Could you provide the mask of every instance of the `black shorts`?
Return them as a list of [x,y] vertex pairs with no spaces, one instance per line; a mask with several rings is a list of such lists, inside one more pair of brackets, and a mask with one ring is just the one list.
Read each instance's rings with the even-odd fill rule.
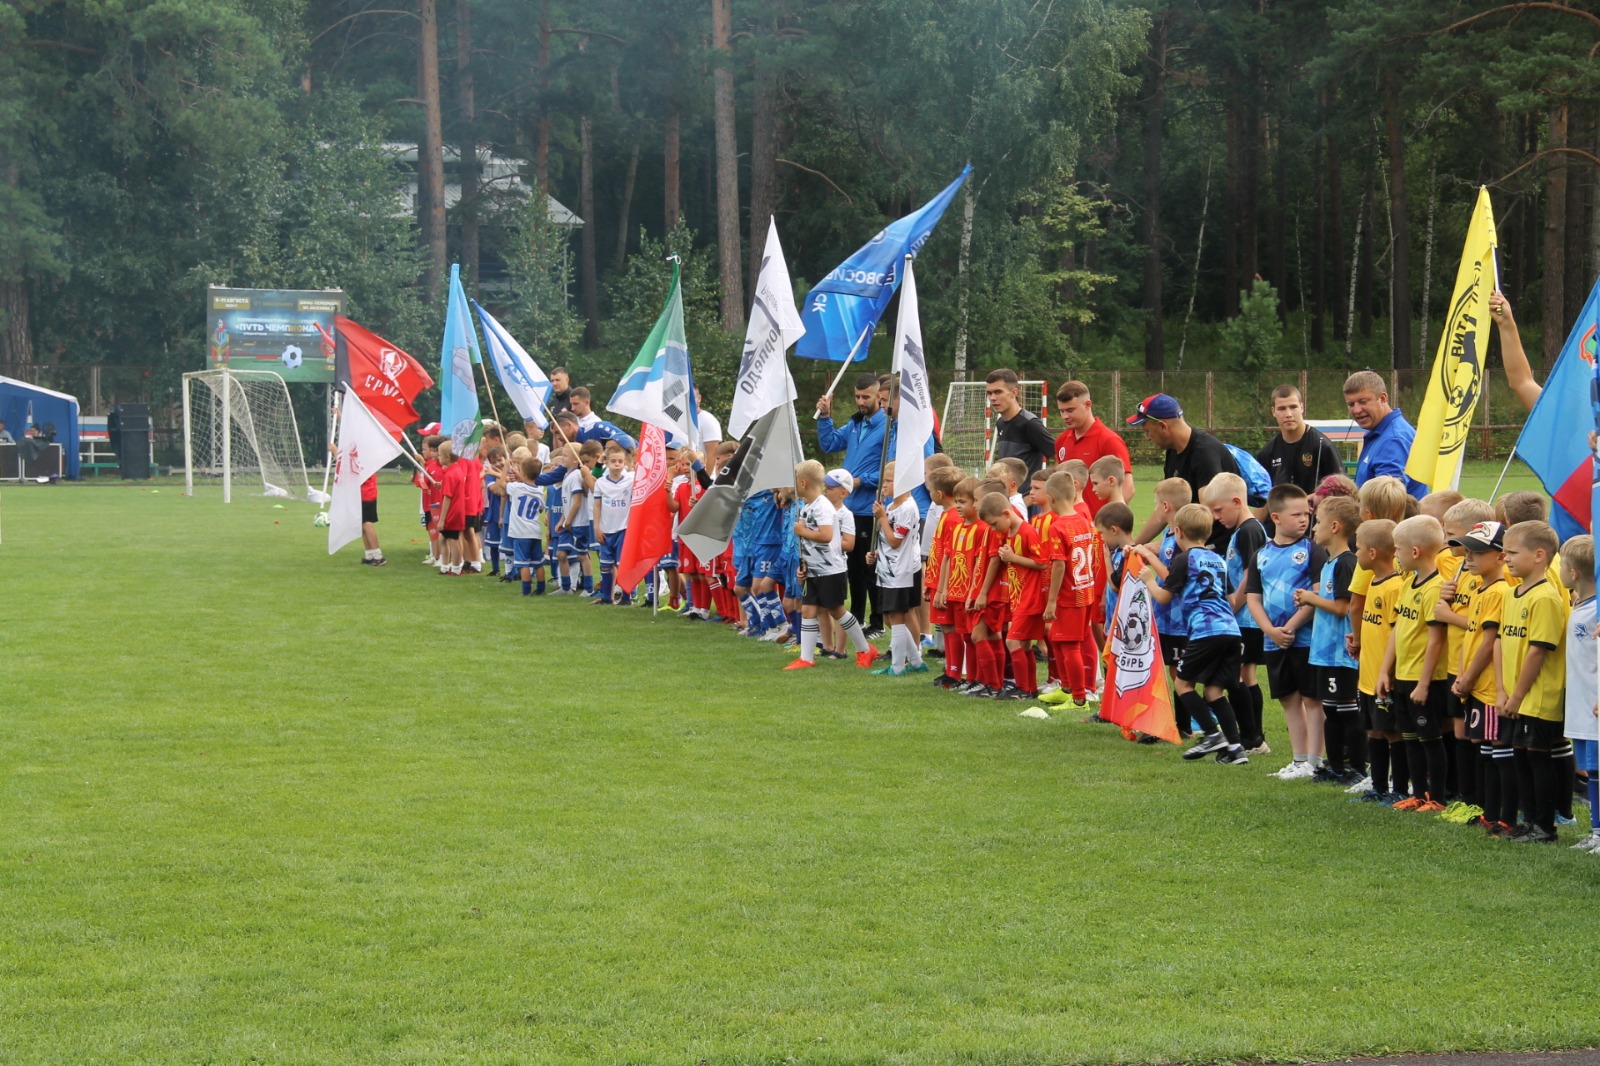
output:
[[1373,732],[1399,732],[1400,728],[1390,700],[1379,700],[1376,696],[1360,693],[1359,702],[1367,729]]
[[1453,692],[1452,687],[1456,680],[1456,674],[1448,674],[1443,683],[1446,687],[1444,710],[1445,717],[1451,719],[1466,718],[1466,701],[1459,697]]
[[1241,660],[1243,664],[1259,664],[1265,662],[1266,649],[1264,635],[1262,631],[1256,628],[1241,627],[1241,639],[1243,643],[1243,648]]
[[1273,699],[1281,700],[1285,697],[1296,693],[1319,699],[1316,672],[1309,662],[1309,647],[1291,647],[1287,649],[1275,649],[1264,654],[1264,661],[1267,667],[1270,694]]
[[1201,688],[1208,686],[1224,687],[1237,681],[1240,661],[1239,639],[1231,634],[1186,641],[1176,671],[1179,678]]
[[1465,735],[1468,740],[1495,742],[1501,739],[1501,720],[1496,709],[1469,695],[1465,701]]
[[1358,674],[1356,669],[1345,667],[1316,667],[1319,696],[1325,708],[1332,707],[1342,707],[1349,711],[1356,709],[1358,704]]
[[378,508],[376,500],[361,500],[361,507],[362,516],[361,520],[363,524],[376,524],[378,521]]
[[1429,686],[1428,697],[1425,703],[1418,704],[1410,696],[1417,682],[1413,680],[1396,679],[1393,695],[1394,712],[1402,733],[1413,734],[1423,741],[1439,740],[1442,736],[1442,724],[1445,718],[1444,707],[1446,689],[1443,680],[1432,682]]
[[920,581],[908,587],[878,587],[878,603],[881,613],[903,613],[917,609],[922,604],[922,587]]
[[1523,716],[1501,723],[1513,747],[1537,751],[1552,751],[1566,742],[1564,735],[1564,722]]
[[1181,660],[1184,648],[1187,642],[1186,637],[1161,634],[1159,640],[1161,646],[1162,660],[1165,665],[1175,668]]
[[446,529],[441,531],[441,535],[445,541],[455,541],[460,539],[463,531],[456,529]]
[[468,515],[465,519],[465,529],[477,532],[483,529],[482,515]]
[[836,574],[821,576],[808,576],[805,581],[804,593],[801,604],[828,610],[843,606],[848,593],[848,572],[841,572]]

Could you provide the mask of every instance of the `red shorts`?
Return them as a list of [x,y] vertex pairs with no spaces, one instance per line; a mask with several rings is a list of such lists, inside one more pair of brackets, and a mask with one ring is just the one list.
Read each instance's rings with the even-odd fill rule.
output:
[[1064,642],[1073,643],[1080,642],[1086,638],[1089,632],[1090,608],[1084,607],[1074,607],[1066,608],[1058,606],[1056,618],[1049,626],[1049,639],[1053,642]]
[[948,609],[951,613],[951,624],[957,634],[964,636],[970,636],[977,616],[967,610],[964,602],[951,602]]
[[705,572],[700,562],[688,548],[680,542],[679,549],[679,561],[678,572],[684,576],[699,576]]
[[1009,602],[1002,600],[989,602],[981,613],[981,620],[993,636],[1001,636],[1005,633],[1010,614],[1010,606]]
[[1089,612],[1089,621],[1095,623],[1104,624],[1105,620],[1104,604],[1105,602],[1103,594],[1096,597],[1087,609]]
[[1019,641],[1023,642],[1044,639],[1046,630],[1042,614],[1027,615],[1014,613],[1011,617],[1009,630],[1006,635],[1008,640]]
[[929,595],[925,601],[930,604],[930,623],[939,626],[949,626],[954,624],[954,606],[950,605],[941,608],[933,604],[933,596]]

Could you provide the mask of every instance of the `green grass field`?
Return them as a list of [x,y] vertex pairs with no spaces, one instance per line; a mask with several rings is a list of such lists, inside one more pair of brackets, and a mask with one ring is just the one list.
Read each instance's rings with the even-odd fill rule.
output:
[[[1111,728],[1017,718],[1018,704],[978,703],[838,665],[786,675],[782,653],[707,625],[518,594],[486,579],[443,579],[419,564],[408,488],[387,485],[381,527],[391,566],[362,568],[357,545],[330,559],[307,506],[183,497],[177,484],[4,488],[0,509],[8,625],[0,649],[0,1061],[68,1063],[1042,1063],[1313,1059],[1408,1050],[1552,1048],[1593,1044],[1600,860],[1568,850],[1499,844],[1433,819],[1348,803],[1336,789],[1269,779],[1281,757],[1234,770],[1123,742]],[[1498,470],[1473,470],[1468,486],[1485,492]]]

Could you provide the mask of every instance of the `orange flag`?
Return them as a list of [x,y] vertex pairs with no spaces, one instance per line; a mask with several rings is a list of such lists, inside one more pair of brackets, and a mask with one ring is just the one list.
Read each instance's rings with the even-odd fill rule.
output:
[[1172,701],[1162,662],[1149,589],[1138,575],[1144,564],[1138,556],[1129,553],[1105,650],[1106,677],[1100,715],[1112,723],[1174,743],[1179,741]]

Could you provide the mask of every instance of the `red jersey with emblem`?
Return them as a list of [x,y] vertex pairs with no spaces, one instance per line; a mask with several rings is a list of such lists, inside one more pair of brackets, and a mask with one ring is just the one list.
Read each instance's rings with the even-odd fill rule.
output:
[[953,508],[946,508],[940,515],[936,525],[927,560],[924,565],[924,585],[926,589],[936,591],[943,561],[949,556],[952,531],[960,525],[960,514]]
[[[982,554],[982,562],[974,578],[974,593],[981,593],[984,577],[991,561],[997,561],[1000,549],[1004,546],[1006,538],[987,524],[980,522],[979,527],[985,539]],[[1009,602],[1010,591],[1007,579],[1007,567],[1003,564],[998,564],[995,580],[989,590],[988,603]]]
[[947,595],[950,602],[960,603],[966,601],[974,585],[974,570],[978,568],[984,542],[979,531],[985,529],[980,523],[962,521],[951,529],[949,561],[950,565],[947,586]]
[[1020,558],[1048,564],[1042,569],[1034,569],[1006,562],[1003,567],[1003,575],[1009,591],[1009,598],[1013,617],[1037,617],[1043,614],[1048,596],[1049,554],[1036,529],[1030,523],[1019,524],[1017,531],[1006,542],[1006,546]]
[[1074,510],[1066,515],[1057,515],[1052,528],[1056,547],[1055,557],[1066,563],[1066,572],[1058,593],[1057,608],[1078,608],[1091,606],[1095,593],[1094,571],[1098,554],[1098,537],[1092,525]]

